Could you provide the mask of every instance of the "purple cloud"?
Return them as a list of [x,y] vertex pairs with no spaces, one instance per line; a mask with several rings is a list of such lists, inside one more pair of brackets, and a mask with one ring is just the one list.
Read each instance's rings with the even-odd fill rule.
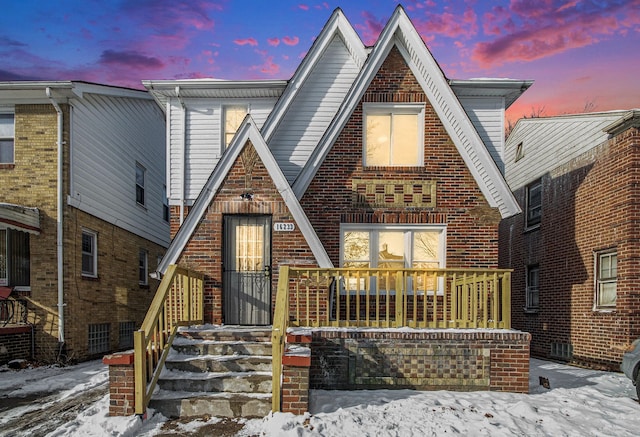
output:
[[136,52],[128,51],[105,50],[100,57],[99,63],[105,65],[111,66],[116,65],[126,66],[131,68],[154,69],[162,68],[165,65],[158,58],[146,56]]

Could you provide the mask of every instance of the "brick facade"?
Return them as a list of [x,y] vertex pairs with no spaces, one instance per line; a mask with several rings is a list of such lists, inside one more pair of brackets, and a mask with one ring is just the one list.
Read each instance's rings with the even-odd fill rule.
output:
[[[158,285],[157,281],[149,280],[149,286],[138,286],[138,271],[139,249],[148,250],[150,272],[156,266],[158,257],[164,253],[164,248],[127,231],[67,205],[65,200],[63,224],[65,329],[65,345],[62,350],[58,341],[57,241],[57,113],[51,104],[15,105],[15,164],[0,169],[0,201],[39,208],[41,233],[30,235],[30,291],[24,295],[28,302],[28,322],[35,326],[35,360],[52,361],[61,359],[80,360],[93,357],[88,353],[88,324],[109,323],[109,348],[106,352],[120,349],[119,322],[133,322],[139,326]],[[98,278],[89,280],[81,276],[82,248],[82,231],[85,227],[97,233],[98,263]],[[63,111],[63,140],[65,144],[63,155],[64,199],[69,193],[69,107],[61,104]],[[102,351],[94,356],[103,356]]]
[[[640,134],[638,128],[631,128],[565,164],[551,170],[542,177],[542,219],[539,228],[524,231],[523,214],[505,220],[501,225],[500,265],[515,269],[512,278],[512,327],[532,333],[531,352],[535,356],[568,360],[579,364],[618,371],[625,347],[640,335],[640,298],[637,291],[637,285],[640,278],[640,248],[637,225],[640,215],[636,203],[640,196],[638,184],[638,169],[640,165]],[[613,310],[594,310],[595,280],[595,253],[607,249],[617,249],[617,302]],[[539,265],[539,310],[525,312],[526,269],[528,265]],[[552,355],[552,345],[569,350],[573,349],[570,356]],[[523,187],[514,193],[524,211],[526,191]]]
[[27,360],[31,358],[32,354],[32,328],[28,326],[18,326],[4,327],[0,326],[0,365],[5,364],[12,360],[19,359]]
[[[223,276],[223,220],[225,215],[271,215],[273,223],[280,222],[292,223],[294,220],[261,160],[257,156],[251,143],[247,142],[212,201],[205,215],[185,247],[179,260],[179,264],[205,274],[204,297],[205,323],[223,324],[222,280]],[[272,264],[271,287],[272,305],[275,298],[279,266],[284,264],[292,266],[317,266],[315,258],[298,227],[293,232],[283,232],[273,231],[271,237],[271,252]],[[248,191],[253,194],[252,200],[243,200],[240,195]],[[179,208],[173,208],[172,213],[177,212]]]
[[[334,265],[339,265],[340,253],[340,223],[390,224],[447,224],[446,267],[471,268],[497,267],[498,253],[498,230],[500,215],[497,209],[490,207],[424,92],[398,50],[393,48],[357,106],[302,198],[301,203]],[[363,126],[363,106],[365,102],[425,103],[424,156],[425,165],[420,167],[362,167]],[[359,181],[367,180],[384,181],[408,180],[415,184],[436,183],[436,206],[419,208],[402,206],[382,208],[375,208],[354,204],[352,188],[354,180]]]
[[341,389],[346,390],[361,389],[406,388],[425,390],[457,390],[462,391],[485,390],[529,393],[529,348],[530,334],[521,332],[497,330],[404,330],[400,331],[388,330],[344,329],[340,330],[316,330],[312,331],[310,381],[310,389]]

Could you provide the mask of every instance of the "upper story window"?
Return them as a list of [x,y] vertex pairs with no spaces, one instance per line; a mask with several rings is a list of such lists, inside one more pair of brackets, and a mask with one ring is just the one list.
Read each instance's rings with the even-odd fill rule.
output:
[[163,185],[163,220],[167,222],[169,221],[170,217],[168,200],[167,195],[167,190],[166,185]]
[[539,265],[531,265],[527,266],[526,279],[526,310],[537,310],[539,307]]
[[82,232],[82,276],[93,277],[97,277],[97,235],[94,231],[84,230]]
[[424,158],[424,105],[406,104],[364,104],[364,147],[363,166],[422,166]]
[[236,133],[247,113],[247,106],[230,105],[223,108],[223,135],[225,148],[228,147]]
[[0,164],[14,164],[14,138],[15,134],[14,119],[14,114],[0,114]]
[[540,224],[541,220],[542,206],[542,179],[538,179],[526,187],[526,229]]
[[146,169],[140,164],[136,162],[136,202],[141,205],[145,206],[145,189]]
[[617,251],[604,251],[595,254],[596,267],[595,265],[596,273],[595,308],[598,309],[610,309],[615,308],[617,293]]

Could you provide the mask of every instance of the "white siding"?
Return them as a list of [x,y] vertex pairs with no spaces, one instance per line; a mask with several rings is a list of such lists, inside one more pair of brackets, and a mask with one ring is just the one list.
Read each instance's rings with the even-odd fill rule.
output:
[[335,36],[323,54],[319,62],[305,82],[295,99],[291,104],[270,141],[269,146],[289,183],[293,182],[313,151],[335,115],[359,72],[359,69],[339,36]]
[[[626,111],[608,112],[543,118],[523,119],[519,121],[507,140],[505,150],[505,177],[510,187],[514,191],[541,177],[546,173],[577,157],[608,139],[608,134],[603,131],[605,127],[619,119]],[[524,157],[516,162],[516,151],[521,142],[524,153]]]
[[461,97],[459,99],[464,109],[480,136],[500,171],[504,173],[503,155],[504,141],[504,99],[501,97]]
[[[169,224],[163,220],[163,185],[165,181],[165,129],[164,116],[154,101],[124,97],[114,97],[85,93],[82,99],[72,100],[71,133],[71,182],[69,203],[81,210],[159,244],[167,246],[169,242]],[[146,168],[145,194],[145,208],[136,204],[136,161]]]
[[[225,105],[246,105],[259,128],[260,128],[276,103],[276,98],[222,100],[214,98],[201,98],[199,99],[185,99],[183,102],[186,108],[186,136],[184,143],[186,154],[183,150],[183,109],[177,99],[172,99],[168,109],[170,130],[169,175],[168,194],[171,204],[179,204],[182,196],[182,181],[184,176],[185,184],[185,200],[188,205],[193,203],[219,160],[222,153],[222,110]],[[187,163],[183,175],[182,163],[185,158]]]

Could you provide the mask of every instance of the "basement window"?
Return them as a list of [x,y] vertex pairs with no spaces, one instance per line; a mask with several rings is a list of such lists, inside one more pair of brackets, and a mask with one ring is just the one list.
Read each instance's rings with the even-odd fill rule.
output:
[[102,323],[100,324],[92,324],[88,325],[88,351],[89,355],[107,352],[109,351],[109,339],[110,323]]

